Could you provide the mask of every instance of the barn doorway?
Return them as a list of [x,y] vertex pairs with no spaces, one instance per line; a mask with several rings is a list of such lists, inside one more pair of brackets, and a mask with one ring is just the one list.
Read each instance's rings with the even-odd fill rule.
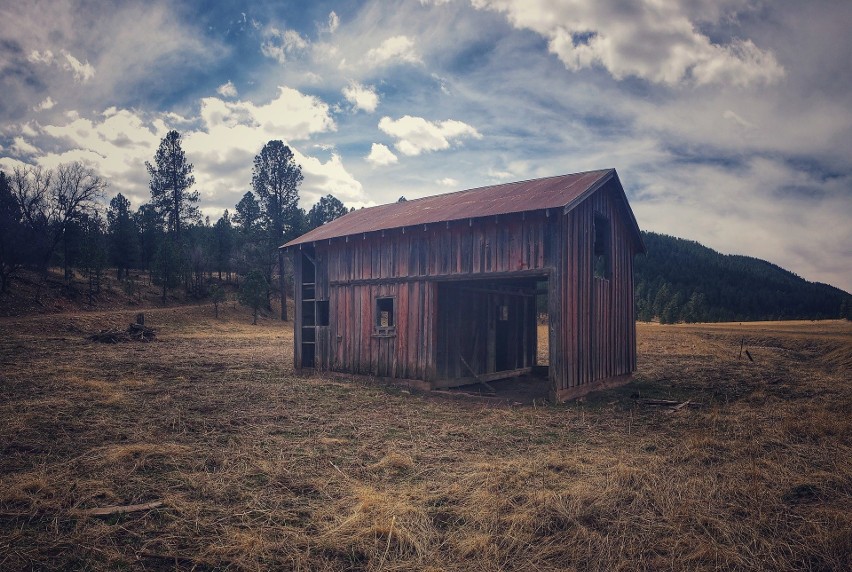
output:
[[538,300],[544,283],[546,292],[546,277],[534,276],[519,278],[463,280],[438,283],[438,310],[435,387],[455,387],[475,383],[490,382],[543,372],[537,367],[538,331]]

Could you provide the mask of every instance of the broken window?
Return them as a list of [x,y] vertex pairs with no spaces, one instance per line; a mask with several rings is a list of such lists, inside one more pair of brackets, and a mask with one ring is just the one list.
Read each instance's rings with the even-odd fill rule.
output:
[[611,274],[611,228],[609,219],[597,213],[594,218],[594,244],[593,267],[595,277],[609,279]]
[[384,297],[380,298],[376,298],[376,327],[380,330],[387,330],[395,327],[395,299],[392,297]]

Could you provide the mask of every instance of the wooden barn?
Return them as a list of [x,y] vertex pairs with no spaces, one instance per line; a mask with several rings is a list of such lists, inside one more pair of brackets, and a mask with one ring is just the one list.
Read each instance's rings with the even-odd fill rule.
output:
[[[614,168],[485,187],[356,210],[281,246],[292,254],[295,286],[295,368],[311,368],[403,380],[422,388],[436,389],[516,377],[534,370],[546,372],[551,400],[561,401],[628,379],[637,366],[633,290],[633,257],[644,250],[639,228]],[[547,368],[537,367],[537,318],[545,306],[548,321]]]

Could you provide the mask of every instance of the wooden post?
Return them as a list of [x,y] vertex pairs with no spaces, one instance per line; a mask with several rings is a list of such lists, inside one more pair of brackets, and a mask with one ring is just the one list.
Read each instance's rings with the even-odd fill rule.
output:
[[284,253],[282,249],[278,249],[279,275],[279,283],[281,306],[281,321],[287,321],[288,318],[287,313],[287,304],[286,289],[284,265]]

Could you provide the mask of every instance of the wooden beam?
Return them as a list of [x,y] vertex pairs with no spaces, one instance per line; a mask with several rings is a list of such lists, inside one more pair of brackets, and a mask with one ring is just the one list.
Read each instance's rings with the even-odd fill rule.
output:
[[532,367],[526,367],[513,370],[503,371],[484,374],[478,374],[478,379],[473,377],[467,377],[443,379],[432,382],[432,387],[435,389],[447,388],[484,382],[491,382],[503,379],[507,379],[531,373],[533,369]]
[[331,280],[328,284],[332,286],[373,285],[384,284],[395,284],[413,282],[444,282],[520,278],[535,278],[548,279],[552,272],[549,268],[542,269],[507,271],[460,273],[393,277],[381,278],[370,278],[347,280]]

